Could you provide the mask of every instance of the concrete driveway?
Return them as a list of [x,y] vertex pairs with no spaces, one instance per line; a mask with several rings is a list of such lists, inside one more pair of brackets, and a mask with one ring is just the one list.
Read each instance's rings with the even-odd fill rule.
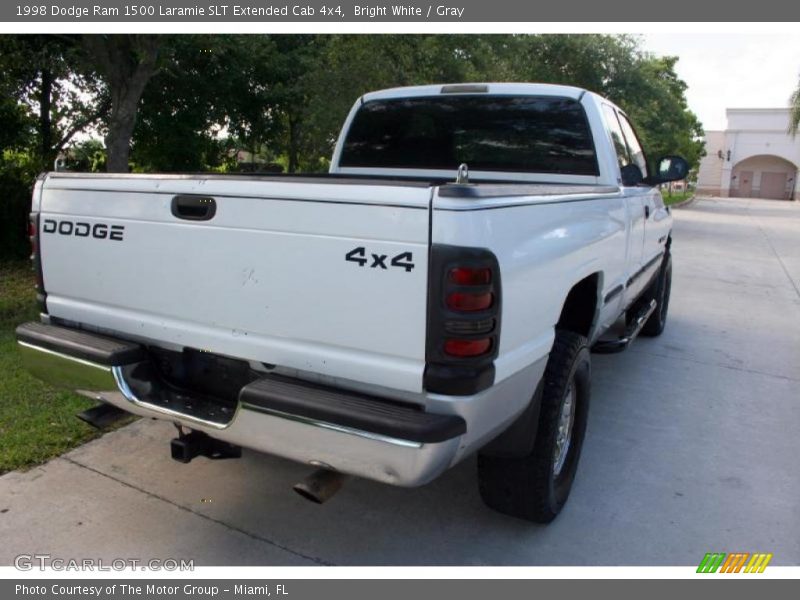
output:
[[703,199],[675,211],[674,280],[669,326],[659,339],[640,339],[623,355],[593,356],[593,403],[582,461],[571,499],[562,515],[547,528],[500,516],[483,507],[476,489],[474,460],[468,460],[432,484],[416,490],[396,489],[361,480],[352,481],[326,506],[311,505],[289,489],[309,469],[280,459],[246,452],[243,460],[213,462],[201,458],[185,466],[168,459],[168,440],[174,435],[170,424],[142,420],[28,472],[0,477],[0,564],[11,564],[16,554],[37,552],[65,558],[194,558],[197,565],[431,564],[444,565],[695,565],[709,551],[773,552],[773,564],[800,565],[800,204],[776,201]]

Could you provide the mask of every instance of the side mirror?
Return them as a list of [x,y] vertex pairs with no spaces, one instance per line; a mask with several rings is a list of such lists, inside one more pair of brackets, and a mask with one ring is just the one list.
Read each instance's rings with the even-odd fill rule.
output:
[[657,171],[655,175],[652,179],[652,183],[656,184],[685,179],[688,175],[689,170],[689,166],[687,161],[681,157],[677,156],[665,156],[658,161],[657,166]]

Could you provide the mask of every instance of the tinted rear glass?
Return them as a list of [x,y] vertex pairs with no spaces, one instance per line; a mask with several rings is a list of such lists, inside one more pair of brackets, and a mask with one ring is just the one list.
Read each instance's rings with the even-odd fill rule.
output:
[[598,175],[596,155],[589,127],[583,107],[575,100],[557,97],[475,96],[437,96],[370,101],[364,104],[358,111],[350,127],[341,155],[340,164],[345,167],[426,169],[442,169],[455,171],[462,162],[474,170],[589,175]]

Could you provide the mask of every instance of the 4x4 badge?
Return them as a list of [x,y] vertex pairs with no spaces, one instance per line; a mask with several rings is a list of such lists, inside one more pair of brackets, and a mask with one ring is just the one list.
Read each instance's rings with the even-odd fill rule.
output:
[[[345,260],[356,263],[360,267],[365,267],[369,263],[370,268],[379,268],[384,270],[388,269],[386,262],[388,255],[383,254],[369,253],[370,258],[367,258],[368,252],[365,247],[357,247],[345,254]],[[414,267],[412,252],[402,252],[392,258],[389,264],[390,266],[404,268],[406,272],[410,272]]]

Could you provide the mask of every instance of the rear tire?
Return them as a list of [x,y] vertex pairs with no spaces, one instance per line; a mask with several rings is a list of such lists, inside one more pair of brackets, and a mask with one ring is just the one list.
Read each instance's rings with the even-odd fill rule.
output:
[[672,261],[669,253],[664,260],[659,274],[645,295],[646,298],[656,300],[657,306],[641,330],[641,334],[648,337],[655,337],[660,335],[663,331],[666,325],[671,289],[672,267]]
[[532,451],[528,455],[516,458],[495,457],[480,453],[478,457],[478,478],[481,497],[488,506],[502,513],[537,523],[549,523],[558,515],[568,498],[575,475],[585,434],[590,396],[590,358],[587,338],[570,331],[557,330],[554,344],[545,369],[538,429],[529,433],[536,436]]

